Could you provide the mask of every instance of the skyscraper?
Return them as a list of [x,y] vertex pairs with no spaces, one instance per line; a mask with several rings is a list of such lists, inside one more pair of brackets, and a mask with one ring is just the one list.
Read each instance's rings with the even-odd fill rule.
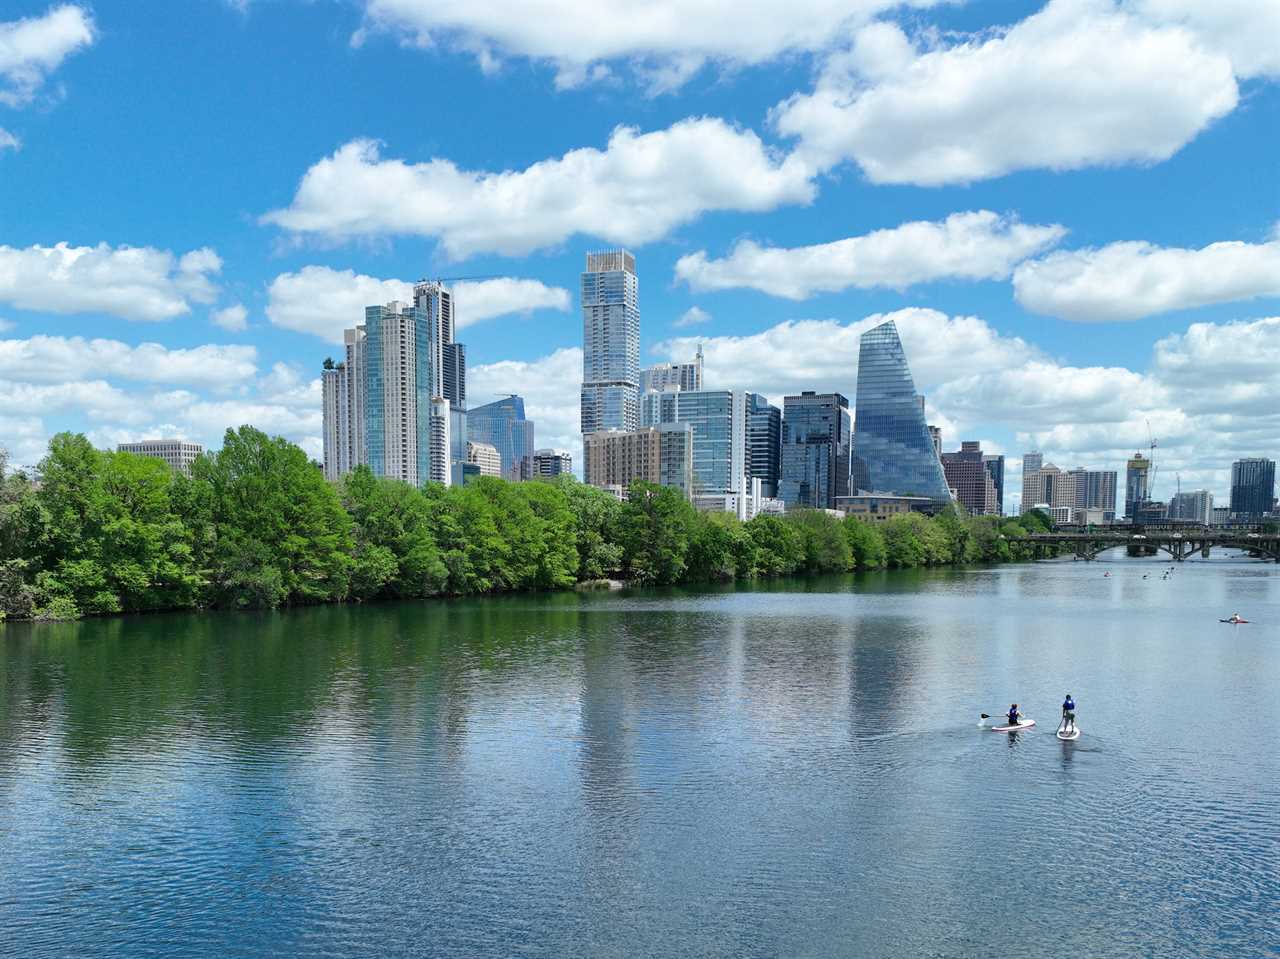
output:
[[451,405],[448,399],[437,396],[430,401],[430,451],[429,480],[448,486],[452,481],[451,430],[452,423]]
[[1214,509],[1212,493],[1208,489],[1177,493],[1170,499],[1168,509],[1168,519],[1190,521],[1207,525],[1212,522]]
[[784,397],[781,430],[781,463],[778,495],[789,508],[807,507],[825,509],[836,508],[836,498],[849,494],[850,418],[847,398],[840,394],[805,391],[798,395]]
[[726,509],[750,492],[747,476],[746,417],[747,404],[746,395],[743,391],[708,390],[688,392],[674,390],[663,392],[649,392],[644,395],[643,418],[645,427],[671,423],[686,423],[692,428],[692,446],[693,500],[702,509]]
[[746,411],[747,475],[749,480],[761,480],[761,496],[771,499],[777,497],[781,473],[781,435],[782,413],[776,406],[771,406],[761,394],[746,393]]
[[1151,461],[1138,451],[1126,464],[1126,486],[1125,515],[1131,520],[1136,518],[1137,507],[1149,501],[1149,474]]
[[503,476],[513,481],[530,478],[535,441],[534,423],[526,419],[523,399],[517,395],[510,396],[468,411],[467,418],[468,437],[471,441],[490,444],[498,450],[501,458]]
[[431,324],[425,312],[401,302],[392,302],[382,306],[368,306],[365,316],[366,393],[365,414],[368,463],[375,475],[396,478],[414,485],[421,485],[431,478],[431,418],[435,371],[432,366],[434,347]]
[[1073,484],[1074,499],[1071,505],[1078,509],[1103,510],[1105,521],[1111,522],[1115,519],[1117,492],[1117,473],[1112,471],[1086,470],[1078,467],[1066,474]]
[[985,467],[991,475],[996,490],[997,502],[997,515],[1004,515],[1003,495],[1004,485],[1004,456],[1000,454],[984,454],[983,461]]
[[670,386],[674,386],[686,391],[702,390],[703,351],[700,343],[692,363],[682,363],[660,364],[641,370],[640,391],[662,390]]
[[1272,510],[1275,499],[1275,462],[1265,458],[1244,458],[1232,464],[1230,507],[1232,518],[1255,519]]
[[639,333],[638,282],[634,255],[618,250],[587,254],[586,270],[581,277],[584,365],[581,399],[581,430],[584,435],[610,429],[633,430],[639,426]]
[[950,495],[939,459],[930,436],[903,348],[894,321],[887,321],[861,335],[856,396],[856,425],[853,444],[858,474],[869,490],[928,497],[941,504],[950,502]]
[[685,496],[690,496],[694,483],[692,471],[693,457],[693,430],[687,423],[664,423],[631,431],[603,431],[587,435],[584,440],[585,471],[590,473],[596,486],[626,488],[634,481],[639,480],[680,489]]
[[994,515],[998,513],[998,498],[994,479],[984,460],[985,458],[977,441],[962,441],[961,450],[942,454],[944,473],[949,488],[954,491],[958,502],[972,515]]

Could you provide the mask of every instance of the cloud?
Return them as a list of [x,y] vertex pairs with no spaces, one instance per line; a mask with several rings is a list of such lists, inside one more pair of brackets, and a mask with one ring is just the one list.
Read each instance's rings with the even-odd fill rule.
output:
[[13,322],[6,319],[0,318],[0,333],[5,333],[14,329],[15,325]]
[[[412,302],[414,284],[396,279],[380,279],[356,273],[352,270],[336,270],[320,266],[306,266],[297,272],[278,275],[268,287],[267,317],[274,325],[319,336],[334,343],[341,343],[343,330],[363,321],[365,307],[395,301]],[[460,329],[500,316],[525,313],[540,309],[568,310],[570,301],[569,291],[529,279],[502,277],[479,281],[458,281],[453,286],[456,327]]]
[[[672,325],[677,328],[684,328],[692,326],[704,324],[710,321],[712,317],[703,309],[695,305],[686,310]],[[677,273],[679,273],[679,264],[677,264]]]
[[190,312],[191,303],[211,303],[218,291],[210,277],[221,271],[221,259],[208,247],[177,257],[172,252],[146,247],[111,247],[102,242],[95,247],[73,247],[64,242],[51,247],[36,245],[21,249],[0,245],[0,302],[21,309],[61,314],[102,312],[133,321],[164,321]]
[[1215,243],[1199,249],[1163,248],[1144,242],[1120,242],[1101,247],[1059,252],[1020,264],[1013,276],[1016,299],[1029,310],[1078,322],[1130,321],[1165,312],[1262,297],[1280,297],[1280,238],[1259,245],[1236,241]]
[[1057,243],[1067,231],[1060,225],[1035,226],[985,210],[953,214],[938,222],[919,221],[829,243],[793,248],[762,247],[750,240],[740,240],[726,259],[710,260],[703,250],[680,258],[676,265],[676,275],[698,291],[749,288],[798,301],[821,292],[836,292],[852,287],[860,288],[887,287],[902,289],[915,284],[944,279],[1007,279],[1016,263]]
[[0,379],[0,408],[11,414],[49,415],[59,413],[73,412],[85,415],[91,420],[109,420],[119,422],[137,422],[146,416],[146,411],[140,407],[136,398],[101,379],[43,384]]
[[780,134],[799,138],[798,152],[804,163],[822,169],[852,158],[873,183],[909,183],[928,186],[971,182],[1029,169],[1067,170],[1099,165],[1148,164],[1166,160],[1213,122],[1236,108],[1238,91],[1230,59],[1203,46],[1190,30],[1148,22],[1107,0],[1051,0],[1042,10],[1007,29],[946,40],[931,35],[911,40],[895,24],[877,23],[860,32],[851,48],[829,59],[812,92],[793,96],[774,109],[773,120]]
[[50,9],[45,15],[0,23],[0,98],[0,104],[16,107],[31,102],[50,73],[58,68],[66,57],[93,43],[96,35],[93,19],[85,9],[75,5],[65,4]]
[[214,311],[211,315],[211,321],[217,326],[230,332],[243,332],[247,327],[247,309],[239,303]]
[[584,355],[579,347],[559,349],[548,355],[532,361],[507,360],[470,367],[468,371],[468,403],[472,408],[515,392],[525,400],[526,416],[534,422],[537,448],[551,447],[569,450],[580,473],[581,445],[579,407]]
[[379,144],[369,140],[351,141],[307,170],[289,207],[263,215],[262,220],[296,234],[336,240],[392,235],[437,237],[445,253],[456,260],[485,251],[515,256],[558,245],[580,232],[613,244],[639,245],[657,240],[708,211],[764,212],[785,204],[810,202],[815,192],[808,171],[794,161],[776,158],[754,132],[736,128],[717,118],[685,119],[665,129],[643,134],[633,127],[616,127],[605,149],[580,148],[517,171],[491,172],[462,171],[450,161],[439,158],[416,164],[381,158]]
[[91,377],[107,377],[148,382],[223,387],[251,379],[256,373],[256,350],[253,346],[207,345],[184,349],[170,349],[156,343],[145,343],[135,347],[116,340],[37,335],[25,340],[0,340],[0,376],[32,382],[55,382]]
[[1156,23],[1184,26],[1194,32],[1204,46],[1227,55],[1231,60],[1237,76],[1244,78],[1260,76],[1280,77],[1280,2],[1273,0],[1135,0],[1129,6],[1144,18]]
[[0,152],[9,149],[16,151],[21,149],[21,142],[15,135],[0,127]]
[[465,4],[443,0],[366,0],[366,26],[354,39],[358,45],[370,30],[386,30],[419,47],[448,46],[472,52],[487,73],[495,70],[500,57],[515,56],[554,63],[559,88],[572,87],[614,75],[605,62],[626,61],[654,93],[678,88],[709,60],[733,66],[759,64],[785,55],[824,49],[850,27],[896,6],[928,7],[940,0],[798,0],[781,6],[771,0],[740,0],[735,4],[681,0],[649,0],[645,3],[604,5],[572,0],[548,0],[535,4],[513,4],[499,0],[469,0]]

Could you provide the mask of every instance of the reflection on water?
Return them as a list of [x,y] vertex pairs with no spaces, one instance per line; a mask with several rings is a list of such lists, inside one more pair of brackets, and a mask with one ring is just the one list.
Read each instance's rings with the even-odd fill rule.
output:
[[[975,956],[1246,956],[1274,954],[1280,886],[1280,750],[1268,735],[1223,732],[1221,715],[1247,715],[1255,732],[1280,726],[1280,567],[1220,560],[1182,565],[1166,581],[1153,561],[923,571],[715,588],[313,609],[248,615],[181,615],[6,627],[0,632],[0,926],[5,956],[510,956]],[[979,712],[997,715],[1015,698],[1038,726],[1005,736],[977,727]],[[1083,737],[1064,743],[1053,736],[1059,703],[1068,687],[1080,703]],[[1239,608],[1251,626],[1220,627],[1217,618]]]

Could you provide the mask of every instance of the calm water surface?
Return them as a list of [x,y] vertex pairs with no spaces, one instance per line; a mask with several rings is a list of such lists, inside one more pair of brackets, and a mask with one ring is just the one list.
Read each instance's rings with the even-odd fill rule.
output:
[[[0,956],[449,956],[1250,957],[1280,954],[1280,567],[1225,559],[1184,564],[1165,580],[1162,561],[1063,563],[787,582],[737,590],[541,596],[246,615],[162,616],[0,629]],[[979,712],[999,713],[1015,698],[1040,725],[1010,738],[978,728]],[[1082,739],[1066,745],[1052,735],[1065,691],[1079,701]],[[1238,609],[1251,626],[1217,623]]]

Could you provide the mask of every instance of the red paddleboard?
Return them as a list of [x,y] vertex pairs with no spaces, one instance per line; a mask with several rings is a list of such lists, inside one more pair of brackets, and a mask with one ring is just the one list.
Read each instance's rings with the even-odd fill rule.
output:
[[1011,732],[1031,727],[1035,725],[1035,720],[1031,719],[1025,719],[1015,725],[992,726],[992,731],[999,732]]

